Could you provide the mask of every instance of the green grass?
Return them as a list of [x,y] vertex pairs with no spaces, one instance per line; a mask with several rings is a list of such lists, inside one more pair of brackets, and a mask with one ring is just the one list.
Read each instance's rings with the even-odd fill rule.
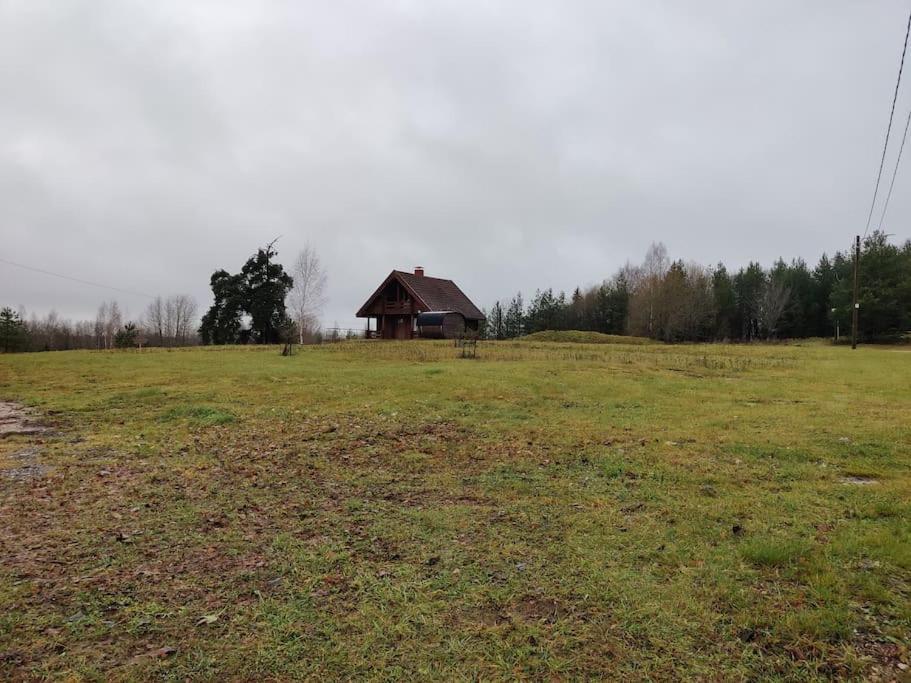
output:
[[173,420],[184,420],[202,425],[215,425],[226,424],[234,421],[235,417],[232,413],[207,406],[197,405],[182,405],[167,410],[161,418],[166,421]]
[[911,638],[911,474],[911,353],[899,348],[838,348],[822,344],[755,346],[572,343],[564,337],[478,344],[478,359],[464,359],[446,342],[349,342],[302,349],[286,359],[273,347],[127,352],[73,352],[0,356],[0,397],[35,406],[54,429],[53,434],[0,440],[0,470],[18,466],[14,453],[37,445],[47,476],[25,480],[0,477],[0,678],[99,680],[348,679],[745,679],[896,678]]
[[653,340],[641,337],[624,336],[607,334],[591,331],[580,331],[576,330],[558,331],[548,330],[529,334],[522,338],[523,341],[539,341],[573,343],[638,345],[645,344],[655,344]]
[[790,538],[782,540],[763,538],[755,538],[747,542],[742,549],[742,555],[748,561],[759,567],[781,567],[793,565],[800,561],[812,548],[809,544]]

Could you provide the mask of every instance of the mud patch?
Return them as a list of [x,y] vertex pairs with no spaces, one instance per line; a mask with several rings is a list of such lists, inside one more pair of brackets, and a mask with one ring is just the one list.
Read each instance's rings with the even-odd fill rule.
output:
[[46,433],[49,429],[39,421],[34,412],[14,402],[0,401],[0,438],[16,435],[34,435]]
[[50,468],[40,462],[39,457],[41,450],[36,447],[30,447],[12,454],[8,458],[15,463],[13,467],[0,470],[0,474],[5,478],[17,481],[24,481],[39,478],[45,476],[50,472]]
[[554,599],[532,596],[527,596],[514,605],[510,611],[525,621],[536,622],[540,622],[552,624],[566,616],[566,610],[558,603]]
[[839,479],[840,483],[844,485],[861,486],[871,486],[879,484],[879,480],[872,477],[862,476],[846,476]]
[[460,611],[458,623],[468,623],[486,627],[493,627],[510,622],[509,616],[502,611],[493,606],[487,605],[478,607],[469,607]]

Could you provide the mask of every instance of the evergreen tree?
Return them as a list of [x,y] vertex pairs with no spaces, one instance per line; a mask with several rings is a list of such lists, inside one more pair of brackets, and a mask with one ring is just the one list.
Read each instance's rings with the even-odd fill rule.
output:
[[488,338],[500,340],[505,338],[505,325],[504,314],[502,304],[498,301],[493,305],[488,321],[488,328],[487,330]]
[[613,290],[609,283],[604,282],[594,290],[593,307],[591,318],[591,326],[594,331],[605,333],[610,332],[614,322],[614,316],[612,300]]
[[828,257],[824,252],[812,275],[812,305],[808,311],[811,318],[811,335],[821,337],[832,336],[834,318],[831,309],[832,304],[831,299],[836,282],[836,273],[834,265],[830,261]]
[[782,259],[776,261],[769,273],[765,298],[767,303],[775,298],[774,294],[782,295],[786,294],[786,300],[776,325],[776,336],[787,338],[799,338],[811,336],[815,331],[814,314],[815,309],[813,277],[803,260],[798,258],[788,264]]
[[739,336],[742,340],[752,340],[758,338],[760,333],[760,312],[759,308],[761,297],[766,285],[766,274],[760,264],[751,262],[746,269],[741,269],[733,278],[736,306],[736,315],[735,319]]
[[719,263],[712,274],[712,287],[715,311],[714,338],[719,339],[729,339],[739,332],[737,299],[732,279],[723,263]]
[[[215,302],[202,318],[199,334],[204,344],[226,344],[241,343],[251,339],[259,343],[277,343],[281,340],[279,331],[287,320],[285,298],[293,283],[293,279],[285,271],[281,264],[274,263],[272,259],[277,253],[271,244],[265,248],[261,248],[245,263],[240,274],[233,275],[224,270],[218,270],[209,278]],[[241,320],[244,313],[251,317],[251,331],[244,331]]]
[[[876,230],[865,239],[861,250],[858,300],[859,304],[859,335],[861,340],[876,341],[888,341],[898,339],[911,328],[911,242],[907,242],[900,248],[889,243],[886,234]],[[851,255],[838,254],[836,258],[836,268],[839,272],[838,281],[833,291],[832,301],[844,330],[850,330],[853,277],[853,263]]]
[[20,351],[25,350],[28,340],[28,334],[25,324],[17,313],[8,307],[4,307],[0,312],[0,348],[5,353]]
[[249,259],[242,269],[241,274],[243,278],[245,310],[251,317],[251,327],[256,342],[267,344],[280,342],[279,329],[287,319],[285,299],[293,284],[293,280],[284,270],[283,266],[271,260],[277,253],[270,243],[265,249],[261,248]]
[[232,275],[224,270],[218,270],[210,277],[210,284],[213,292],[214,302],[207,313],[203,315],[199,332],[203,344],[211,344],[220,345],[237,343],[240,337],[241,327],[241,318],[245,309],[244,285],[242,275]]
[[479,322],[478,333],[479,339],[489,339],[489,326],[490,316],[486,308],[482,308],[481,311],[484,319]]
[[588,329],[588,316],[585,307],[585,301],[581,290],[577,285],[572,294],[566,323],[567,329],[584,330]]
[[629,313],[630,289],[629,284],[624,274],[620,273],[608,288],[607,299],[608,314],[607,324],[603,332],[610,334],[622,335],[626,333]]
[[554,300],[550,312],[549,320],[547,329],[560,330],[570,329],[570,308],[565,294],[562,290]]
[[513,298],[508,305],[505,314],[504,324],[505,328],[505,334],[507,338],[515,338],[523,335],[524,321],[524,304],[521,292],[519,292]]
[[138,330],[135,324],[131,322],[127,322],[115,335],[114,343],[117,348],[131,348],[136,346],[138,335]]
[[536,295],[529,307],[528,320],[528,326],[529,332],[535,332],[542,331],[547,329],[548,310],[552,305],[552,290],[536,291]]

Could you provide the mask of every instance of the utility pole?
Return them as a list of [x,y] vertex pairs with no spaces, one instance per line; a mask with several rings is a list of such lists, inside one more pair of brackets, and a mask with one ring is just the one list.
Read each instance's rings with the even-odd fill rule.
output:
[[852,350],[857,348],[858,320],[858,311],[859,307],[858,298],[858,280],[859,268],[860,246],[860,237],[858,234],[856,237],[854,253],[853,286],[852,326]]

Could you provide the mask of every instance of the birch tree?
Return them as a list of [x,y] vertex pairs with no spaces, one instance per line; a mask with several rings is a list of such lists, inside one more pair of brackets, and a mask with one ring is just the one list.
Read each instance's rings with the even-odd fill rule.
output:
[[790,302],[791,293],[790,289],[781,278],[768,278],[759,297],[756,307],[760,324],[769,340],[777,336],[778,324]]
[[157,342],[159,346],[163,346],[165,337],[165,306],[162,297],[158,296],[148,306],[145,317],[145,325],[151,333],[157,337]]
[[102,302],[97,312],[94,327],[94,334],[97,348],[102,349],[108,348],[105,335],[106,323],[108,316],[108,302]]
[[325,292],[327,281],[327,276],[319,256],[316,251],[311,245],[307,245],[297,256],[292,271],[293,285],[289,293],[289,308],[297,327],[299,343],[303,344],[306,336],[314,331],[318,324],[318,319],[326,302]]

